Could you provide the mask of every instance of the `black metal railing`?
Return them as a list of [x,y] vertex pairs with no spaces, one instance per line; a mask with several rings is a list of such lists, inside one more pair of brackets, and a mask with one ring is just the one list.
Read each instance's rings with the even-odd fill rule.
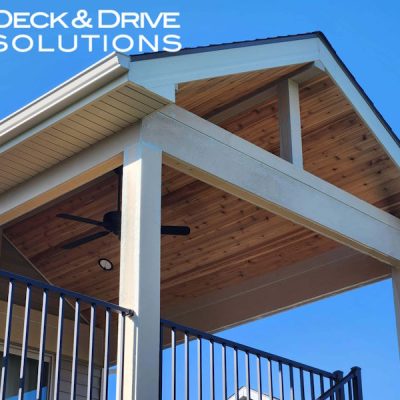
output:
[[[95,367],[102,371],[102,400],[107,400],[112,339],[115,343],[112,352],[113,357],[118,360],[117,370],[119,375],[117,381],[121,386],[123,366],[123,349],[125,318],[132,315],[132,311],[116,305],[21,276],[0,270],[0,292],[6,307],[0,327],[4,326],[3,349],[0,391],[0,400],[4,400],[10,396],[16,396],[20,400],[24,398],[26,386],[27,358],[28,352],[37,349],[37,379],[34,399],[40,400],[45,397],[59,399],[61,391],[67,391],[69,398],[74,399],[78,396],[77,392],[78,368],[80,375],[84,375],[87,399],[98,398],[93,394]],[[18,353],[20,357],[19,376],[16,382],[11,382],[13,387],[17,387],[18,393],[11,393],[7,385],[10,379],[9,372],[9,360],[11,356],[12,343],[17,336],[21,338]],[[43,395],[45,384],[45,358],[50,350],[53,354],[55,363],[52,390],[52,395]],[[50,337],[46,337],[50,315],[56,320],[56,343],[52,350],[47,349]],[[36,327],[36,332],[32,332],[32,314],[33,310],[40,313],[40,328]],[[61,389],[62,370],[68,377],[68,388]],[[19,319],[23,318],[22,328],[19,333],[14,314],[19,311]],[[70,350],[68,355],[63,353],[63,344],[69,344]],[[83,374],[80,354],[85,354],[83,368]],[[86,333],[84,340],[79,337],[84,328]],[[94,361],[101,359],[100,366]],[[69,329],[65,331],[68,319]]]
[[341,378],[335,385],[319,396],[317,400],[323,400],[330,399],[334,398],[338,400],[362,400],[363,398],[362,390],[361,369],[358,367],[354,367],[347,376]]
[[343,379],[343,372],[337,371],[333,373],[263,351],[165,320],[161,320],[160,340],[161,344],[160,355],[160,399],[183,400],[195,399],[226,400],[271,400],[275,399],[306,400],[362,400],[361,379],[360,368],[355,368]]

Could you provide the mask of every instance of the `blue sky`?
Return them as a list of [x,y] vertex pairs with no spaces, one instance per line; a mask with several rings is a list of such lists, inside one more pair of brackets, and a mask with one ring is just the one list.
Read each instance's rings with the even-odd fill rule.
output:
[[[400,3],[394,0],[364,1],[267,0],[236,2],[226,0],[178,1],[131,1],[125,0],[103,1],[58,1],[28,0],[11,1],[3,0],[1,7],[11,10],[70,11],[81,9],[113,8],[123,11],[180,11],[182,27],[180,33],[184,46],[194,46],[283,35],[320,30],[324,32],[340,56],[395,131],[400,132],[400,116],[397,97],[400,89],[400,26],[398,22]],[[243,326],[223,333],[230,338],[329,369],[347,369],[356,363],[364,369],[365,398],[398,399],[400,391],[399,375],[400,371],[396,338],[391,285],[389,281],[385,281]],[[71,54],[18,54],[10,52],[0,54],[0,119],[106,55],[97,51],[90,54],[84,51]],[[16,33],[5,29],[5,34],[10,35]]]

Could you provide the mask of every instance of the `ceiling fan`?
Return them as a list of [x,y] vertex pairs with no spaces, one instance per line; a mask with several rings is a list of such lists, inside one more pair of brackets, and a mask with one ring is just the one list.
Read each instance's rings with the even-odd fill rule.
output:
[[[72,249],[79,246],[103,237],[108,235],[111,233],[115,235],[120,239],[121,231],[121,206],[122,184],[122,168],[118,168],[114,171],[118,174],[118,189],[117,210],[105,213],[102,221],[99,221],[88,218],[63,213],[57,214],[57,218],[62,218],[92,225],[104,228],[104,230],[84,237],[66,244],[61,247],[64,249]],[[161,225],[161,234],[166,235],[185,236],[190,234],[190,228],[187,226],[175,226]]]

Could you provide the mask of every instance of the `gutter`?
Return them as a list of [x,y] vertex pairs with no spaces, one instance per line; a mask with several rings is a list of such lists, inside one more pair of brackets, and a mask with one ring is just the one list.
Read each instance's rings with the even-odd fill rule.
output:
[[127,56],[114,52],[55,88],[45,94],[22,108],[6,117],[0,121],[0,146],[2,146],[22,133],[39,124],[48,118],[63,110],[109,83],[128,73],[130,58]]

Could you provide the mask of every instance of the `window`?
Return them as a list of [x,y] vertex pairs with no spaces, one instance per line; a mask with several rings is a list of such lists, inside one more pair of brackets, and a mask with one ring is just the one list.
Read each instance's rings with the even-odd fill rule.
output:
[[[21,360],[21,356],[16,354],[16,352],[11,353],[11,349],[10,349],[7,372],[6,395],[6,400],[18,400],[19,381],[19,377]],[[25,366],[25,389],[24,400],[34,400],[36,397],[37,375],[38,371],[38,360],[34,354],[28,354]],[[44,363],[42,398],[44,400],[49,399],[50,365],[50,360],[47,356]]]

